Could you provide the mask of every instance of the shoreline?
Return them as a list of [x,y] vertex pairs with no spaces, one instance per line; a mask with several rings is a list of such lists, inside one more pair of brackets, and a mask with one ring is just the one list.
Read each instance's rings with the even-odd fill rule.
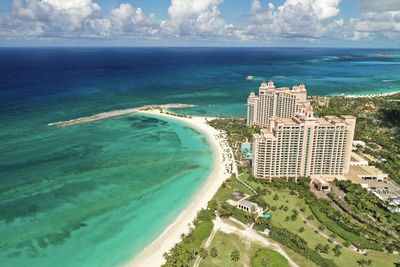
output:
[[82,117],[65,121],[60,121],[49,123],[48,122],[48,126],[59,126],[64,127],[71,126],[79,124],[91,122],[95,121],[114,117],[127,115],[138,112],[153,109],[160,109],[181,108],[185,108],[194,107],[194,105],[186,104],[181,104],[173,104],[151,105],[147,105],[139,107],[134,108],[130,108],[119,110],[113,110],[111,111],[98,113],[90,116]]
[[[140,107],[130,108],[119,110],[115,110],[104,112],[98,113],[93,115],[69,120],[53,122],[46,124],[49,126],[55,126],[66,127],[95,121],[114,117],[123,116],[135,113],[147,111],[151,111],[156,109],[160,110],[164,110],[173,113],[170,109],[177,108],[190,108],[196,106],[191,104],[171,103],[172,104],[150,105],[145,105]],[[356,98],[365,98],[382,97],[394,95],[400,93],[400,90],[390,92],[362,94],[349,94],[325,95],[309,95],[309,97],[333,97]]]
[[[208,201],[210,201],[224,181],[231,176],[231,173],[227,173],[225,167],[227,156],[221,143],[225,141],[216,138],[222,133],[209,125],[205,121],[211,117],[192,117],[194,118],[178,117],[173,115],[162,113],[158,110],[140,110],[138,113],[153,115],[179,120],[187,125],[203,134],[211,147],[214,155],[213,168],[207,178],[205,183],[193,197],[183,211],[179,215],[163,232],[160,236],[149,244],[138,254],[123,266],[130,267],[134,267],[161,266],[165,261],[163,257],[164,253],[169,251],[175,244],[181,242],[181,233],[188,233],[189,229],[189,225],[191,225],[197,214],[202,208],[206,208]],[[233,169],[235,170],[235,164],[232,155]],[[228,153],[231,153],[230,148]]]
[[365,98],[378,97],[382,97],[394,95],[400,93],[400,90],[397,90],[397,91],[381,93],[376,93],[370,94],[372,93],[366,94],[347,94],[331,95],[327,95],[327,97],[337,97],[354,98]]

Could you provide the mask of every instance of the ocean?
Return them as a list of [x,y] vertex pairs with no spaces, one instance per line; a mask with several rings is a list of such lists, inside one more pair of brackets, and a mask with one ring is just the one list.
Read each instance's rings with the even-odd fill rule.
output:
[[[196,106],[176,111],[191,115],[234,116],[244,115],[246,98],[250,91],[256,91],[261,81],[273,79],[277,86],[290,86],[296,83],[305,83],[310,95],[362,94],[390,92],[400,90],[400,50],[297,48],[0,48],[0,226],[0,266],[119,266],[130,259],[160,234],[173,221],[204,183],[212,168],[213,153],[202,135],[178,121],[151,116],[133,115],[113,118],[64,128],[46,125],[51,122],[86,116],[101,112],[152,104],[183,103]],[[248,75],[254,76],[254,80],[245,80]]]

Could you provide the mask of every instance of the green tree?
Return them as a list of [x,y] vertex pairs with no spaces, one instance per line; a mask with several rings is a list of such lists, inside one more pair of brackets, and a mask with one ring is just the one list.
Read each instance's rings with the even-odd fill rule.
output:
[[239,261],[240,259],[240,253],[239,251],[235,249],[235,251],[234,249],[231,253],[231,260],[235,262]]
[[209,201],[207,206],[208,208],[209,209],[215,211],[216,211],[218,207],[218,202],[216,200],[213,200]]
[[329,245],[327,244],[324,246],[322,246],[320,251],[325,254],[328,254],[329,250]]
[[260,261],[261,265],[265,267],[268,267],[269,265],[270,259],[266,257],[262,257]]
[[358,260],[357,262],[359,265],[359,266],[363,267],[370,266],[372,265],[372,261],[370,259],[366,260],[364,259],[360,259],[362,260]]
[[216,257],[218,256],[218,250],[214,247],[213,246],[210,250],[210,255],[215,258]]
[[343,246],[348,247],[352,246],[350,245],[352,244],[348,241],[345,241],[343,244]]
[[332,250],[333,250],[334,254],[335,257],[339,257],[342,253],[341,251],[341,247],[338,243]]
[[207,250],[203,248],[201,248],[199,252],[201,258],[205,259],[206,257],[207,259],[208,254]]
[[315,251],[320,252],[321,252],[321,250],[323,246],[321,243],[316,243],[318,244],[314,247]]

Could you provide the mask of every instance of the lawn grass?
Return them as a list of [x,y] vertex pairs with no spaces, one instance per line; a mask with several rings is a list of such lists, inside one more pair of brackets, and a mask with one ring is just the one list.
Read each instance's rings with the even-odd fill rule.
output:
[[212,221],[202,221],[204,222],[200,222],[194,229],[193,232],[194,240],[191,244],[192,248],[196,250],[196,251],[199,250],[204,240],[209,237],[211,233],[213,228],[213,224]]
[[335,233],[344,239],[347,240],[354,245],[359,248],[365,248],[378,250],[382,251],[383,250],[382,246],[379,245],[369,241],[357,235],[346,230],[341,227],[334,221],[329,218],[317,208],[316,207],[312,207],[312,211],[313,213],[322,224],[326,226],[329,230]]
[[[271,221],[272,225],[288,229],[291,232],[296,234],[308,242],[308,247],[313,248],[319,243],[323,245],[328,244],[332,249],[335,244],[330,243],[327,239],[314,232],[310,225],[303,222],[300,216],[294,221],[285,221],[286,217],[291,215],[293,209],[303,209],[305,217],[312,216],[314,217],[313,224],[317,227],[322,224],[316,219],[311,210],[304,200],[296,196],[290,195],[290,190],[286,189],[279,189],[279,191],[273,188],[267,186],[266,188],[272,192],[264,196],[264,200],[268,203],[270,207],[274,206],[278,207],[276,211],[269,210],[268,213],[272,214]],[[398,261],[398,256],[395,255],[373,250],[369,250],[368,255],[364,256],[343,247],[342,250],[342,255],[339,257],[335,257],[331,249],[328,254],[321,254],[324,258],[331,259],[339,266],[358,266],[357,261],[361,259],[372,259],[372,266],[380,266],[384,267],[394,266],[394,262]],[[301,266],[314,266],[308,259],[285,247],[285,251]],[[340,237],[336,237],[335,240],[343,244],[344,240]],[[278,208],[282,205],[288,207],[287,211]],[[278,194],[279,198],[278,200],[273,200],[274,194]],[[328,235],[333,233],[327,229],[323,231]],[[300,233],[299,230],[300,227],[304,227],[304,232]],[[247,181],[250,185],[251,180],[246,180]]]
[[[244,266],[244,260],[246,252],[246,247],[244,242],[236,235],[232,234],[228,234],[218,231],[215,235],[213,240],[208,250],[208,256],[204,259],[202,259],[199,266],[202,267],[231,267]],[[239,261],[235,262],[231,260],[231,252],[236,249],[240,252],[240,257]],[[210,255],[210,250],[213,246],[218,250],[218,254],[215,258]]]
[[259,248],[251,257],[251,266],[254,267],[261,267],[265,266],[274,267],[287,267],[289,266],[288,261],[286,258],[277,252],[273,250],[265,248]]
[[301,255],[297,253],[291,249],[281,244],[280,243],[281,248],[289,255],[289,257],[301,267],[319,267],[319,265],[318,265]]
[[220,203],[224,202],[230,198],[231,193],[235,191],[239,191],[246,194],[251,195],[252,193],[251,191],[236,179],[234,178],[229,178],[229,179],[225,181],[224,185],[221,186],[218,190],[213,199]]

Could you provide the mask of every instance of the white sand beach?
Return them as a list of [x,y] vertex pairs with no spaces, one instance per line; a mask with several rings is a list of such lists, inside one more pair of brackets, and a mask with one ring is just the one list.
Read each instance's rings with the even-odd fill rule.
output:
[[116,110],[105,112],[100,113],[85,117],[78,118],[70,120],[64,121],[53,122],[48,124],[50,126],[59,126],[64,127],[71,126],[79,124],[91,122],[95,121],[114,117],[127,115],[138,112],[142,110],[158,108],[166,109],[171,108],[184,108],[193,107],[193,105],[185,104],[181,104],[173,104],[151,105],[147,105],[139,107],[120,110]]
[[338,96],[343,96],[347,98],[364,98],[381,97],[395,95],[395,94],[400,93],[400,91],[392,91],[394,92],[378,93],[372,94],[368,94],[362,95],[364,94],[356,95],[357,94],[353,95],[352,94],[346,95],[335,95]]
[[199,210],[206,208],[208,203],[226,178],[230,177],[231,173],[226,172],[231,163],[233,167],[233,172],[237,172],[236,166],[233,159],[233,154],[227,143],[220,132],[207,124],[205,117],[195,117],[193,118],[179,117],[162,113],[158,110],[152,110],[150,111],[140,111],[140,113],[149,114],[175,119],[183,122],[194,129],[204,134],[210,144],[213,148],[215,154],[214,159],[214,167],[205,184],[193,198],[190,203],[167,229],[155,240],[147,246],[135,257],[125,266],[129,267],[140,267],[159,266],[164,263],[163,254],[171,249],[176,243],[180,242],[180,234],[189,232],[189,226],[195,218]]

